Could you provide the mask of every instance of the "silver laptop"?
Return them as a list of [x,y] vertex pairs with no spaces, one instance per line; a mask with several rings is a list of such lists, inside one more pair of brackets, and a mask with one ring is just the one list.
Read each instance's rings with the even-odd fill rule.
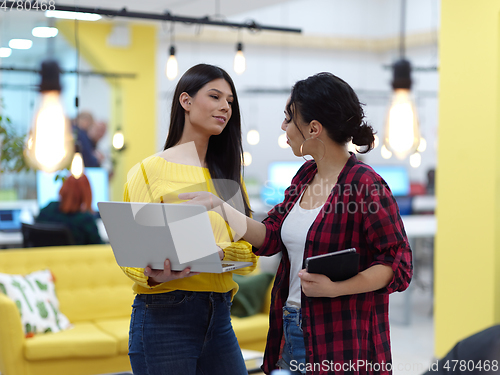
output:
[[154,269],[163,269],[165,259],[170,259],[171,269],[177,271],[190,267],[192,272],[220,273],[251,266],[252,262],[221,261],[218,252],[209,217],[205,207],[197,205],[123,202],[98,202],[99,211],[109,238],[117,262],[120,266],[144,268],[148,265]]

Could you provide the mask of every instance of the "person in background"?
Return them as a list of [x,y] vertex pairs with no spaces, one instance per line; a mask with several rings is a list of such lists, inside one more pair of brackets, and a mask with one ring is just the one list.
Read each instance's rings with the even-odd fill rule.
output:
[[[207,209],[222,208],[228,220],[245,222],[241,225],[243,238],[254,246],[254,254],[268,256],[281,252],[282,256],[272,292],[269,333],[264,358],[263,370],[267,374],[279,367],[291,370],[293,374],[323,375],[330,374],[392,374],[389,317],[389,293],[406,290],[412,277],[412,255],[397,204],[386,182],[369,166],[359,161],[356,156],[348,151],[349,140],[361,147],[360,153],[372,150],[374,139],[373,129],[364,120],[364,112],[356,94],[346,82],[331,73],[320,73],[295,83],[285,108],[285,118],[281,126],[286,133],[288,143],[296,156],[312,155],[313,159],[305,162],[292,180],[283,201],[270,210],[266,219],[261,223],[244,216],[216,197],[206,192],[180,194],[178,199],[187,199],[187,203],[204,205]],[[308,273],[303,267],[304,260],[309,257],[336,252],[354,247],[359,255],[359,273],[347,280],[334,282],[324,275]]]
[[109,153],[109,144],[105,144],[103,138],[107,131],[107,123],[104,121],[95,121],[88,130],[87,134],[93,146],[94,150],[94,155],[98,160],[101,167],[107,170],[110,176],[112,175],[112,164],[111,159]]
[[[231,322],[230,309],[232,298],[238,289],[231,272],[217,273],[192,273],[188,267],[182,271],[172,271],[167,258],[162,269],[122,267],[123,271],[135,282],[133,288],[135,295],[130,325],[129,356],[134,375],[182,374],[186,375],[209,374],[220,374],[243,375],[248,374]],[[219,189],[218,181],[229,181],[241,192],[245,192],[242,179],[242,153],[241,124],[239,106],[233,81],[226,71],[213,65],[199,64],[186,71],[177,84],[171,106],[170,126],[163,152],[144,159],[129,172],[124,194],[124,201],[150,203],[181,203],[177,197],[179,191],[192,191],[206,189],[226,198],[224,189]],[[223,219],[214,214],[212,225],[221,260],[251,262],[251,266],[234,271],[239,274],[248,274],[256,268],[257,260],[250,244],[228,235],[228,230]],[[244,210],[249,216],[250,210],[247,195],[243,193]]]
[[91,113],[87,111],[81,111],[73,122],[73,130],[75,134],[76,142],[80,152],[81,152],[85,168],[86,167],[100,167],[100,162],[95,152],[95,147],[92,142],[88,134],[89,130],[90,130],[94,123],[94,119]]
[[87,177],[84,174],[78,179],[71,175],[65,179],[59,192],[60,200],[51,202],[45,207],[41,209],[39,215],[34,221],[41,223],[58,223],[65,224],[70,230],[77,245],[98,244],[103,243],[98,230],[91,206],[92,202],[92,191]]

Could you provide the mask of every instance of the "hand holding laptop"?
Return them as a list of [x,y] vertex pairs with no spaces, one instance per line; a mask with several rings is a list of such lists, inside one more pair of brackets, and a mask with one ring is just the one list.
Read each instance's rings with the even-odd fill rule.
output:
[[191,272],[189,266],[182,271],[172,271],[170,265],[169,259],[166,259],[164,263],[164,270],[154,269],[148,266],[144,269],[144,275],[149,277],[148,284],[151,286],[157,285],[169,281],[197,275],[200,273],[198,272]]
[[[169,259],[166,259],[164,263],[164,270],[157,269],[153,269],[148,265],[144,270],[144,275],[149,277],[148,284],[152,286],[173,280],[193,276],[200,274],[200,272],[191,272],[189,267],[187,267],[182,271],[172,271],[170,265]],[[219,246],[219,256],[222,262],[224,256],[224,252]]]

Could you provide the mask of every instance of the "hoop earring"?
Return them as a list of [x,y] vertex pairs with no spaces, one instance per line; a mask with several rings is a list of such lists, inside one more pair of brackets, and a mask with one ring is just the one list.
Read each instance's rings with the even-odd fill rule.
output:
[[304,145],[306,141],[311,140],[311,139],[320,141],[322,143],[324,150],[323,156],[318,160],[315,162],[317,162],[321,161],[324,157],[326,153],[326,147],[324,143],[321,139],[317,138],[311,138],[305,139],[301,145],[300,148],[300,152],[301,156],[304,160],[309,161],[304,157],[303,150],[303,145]]

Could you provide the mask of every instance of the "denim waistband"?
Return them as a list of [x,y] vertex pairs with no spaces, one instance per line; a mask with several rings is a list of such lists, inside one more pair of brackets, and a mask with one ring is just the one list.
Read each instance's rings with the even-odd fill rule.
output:
[[291,306],[284,306],[283,309],[283,319],[286,320],[290,321],[294,321],[296,324],[301,325],[301,309],[297,307]]
[[211,292],[188,291],[180,290],[176,290],[174,291],[161,293],[151,294],[137,294],[136,298],[144,301],[147,303],[151,303],[154,301],[160,301],[165,298],[170,299],[174,295],[182,295],[190,298],[191,299],[196,298],[204,300],[218,300],[225,301],[229,298],[231,298],[231,291],[225,293]]

